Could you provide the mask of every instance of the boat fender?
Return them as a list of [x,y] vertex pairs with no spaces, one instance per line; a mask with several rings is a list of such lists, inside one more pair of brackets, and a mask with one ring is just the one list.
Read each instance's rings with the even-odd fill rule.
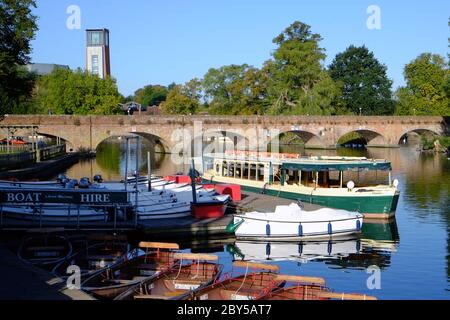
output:
[[356,242],[356,250],[358,254],[361,250],[361,240],[358,239]]
[[271,235],[271,229],[269,221],[266,226],[266,235],[269,236]]
[[298,232],[299,237],[302,237],[303,235],[303,226],[300,224],[299,223]]
[[328,250],[328,255],[331,256],[332,254],[332,250],[333,244],[332,246],[332,241],[329,241],[328,243],[327,252]]
[[329,222],[328,227],[328,234],[331,235],[332,235],[332,233],[333,231],[331,222]]
[[272,244],[268,243],[266,245],[266,254],[268,258],[270,257],[271,253],[271,245]]
[[356,228],[358,232],[361,231],[361,224],[360,220],[357,220],[356,223]]

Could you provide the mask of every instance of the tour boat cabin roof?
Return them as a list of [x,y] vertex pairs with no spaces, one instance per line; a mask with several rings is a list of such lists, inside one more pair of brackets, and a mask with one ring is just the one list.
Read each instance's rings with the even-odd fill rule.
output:
[[312,156],[308,157],[286,158],[274,156],[270,157],[265,156],[243,155],[216,154],[213,158],[217,160],[230,161],[245,161],[265,163],[270,162],[275,165],[280,165],[281,169],[288,170],[317,171],[340,171],[357,170],[361,169],[366,170],[381,170],[386,171],[392,169],[390,161],[383,159],[370,159],[363,157],[351,157],[329,156]]

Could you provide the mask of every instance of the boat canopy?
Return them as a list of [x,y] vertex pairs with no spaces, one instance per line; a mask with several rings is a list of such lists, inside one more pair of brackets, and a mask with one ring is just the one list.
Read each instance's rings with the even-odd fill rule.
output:
[[391,163],[388,161],[368,161],[328,162],[321,161],[319,162],[283,162],[281,168],[283,170],[297,170],[314,172],[317,171],[344,171],[364,169],[365,170],[391,170]]

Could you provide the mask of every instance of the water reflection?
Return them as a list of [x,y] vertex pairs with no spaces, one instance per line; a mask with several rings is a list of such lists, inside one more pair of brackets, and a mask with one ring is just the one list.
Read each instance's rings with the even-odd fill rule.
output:
[[398,229],[395,220],[388,222],[376,222],[364,223],[362,236],[339,240],[315,242],[261,242],[237,241],[233,244],[227,245],[226,250],[231,255],[234,260],[259,261],[293,261],[303,264],[311,262],[323,262],[331,268],[366,268],[372,265],[376,265],[381,269],[389,267],[391,258],[391,254],[396,252],[399,241]]

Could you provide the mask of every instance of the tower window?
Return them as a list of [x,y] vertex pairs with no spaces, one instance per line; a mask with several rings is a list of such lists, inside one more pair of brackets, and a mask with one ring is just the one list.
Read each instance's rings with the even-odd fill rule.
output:
[[99,75],[99,56],[97,55],[92,55],[92,73],[98,75]]
[[104,45],[104,41],[103,32],[101,31],[91,31],[89,32],[88,33],[87,41],[88,46],[99,46]]

